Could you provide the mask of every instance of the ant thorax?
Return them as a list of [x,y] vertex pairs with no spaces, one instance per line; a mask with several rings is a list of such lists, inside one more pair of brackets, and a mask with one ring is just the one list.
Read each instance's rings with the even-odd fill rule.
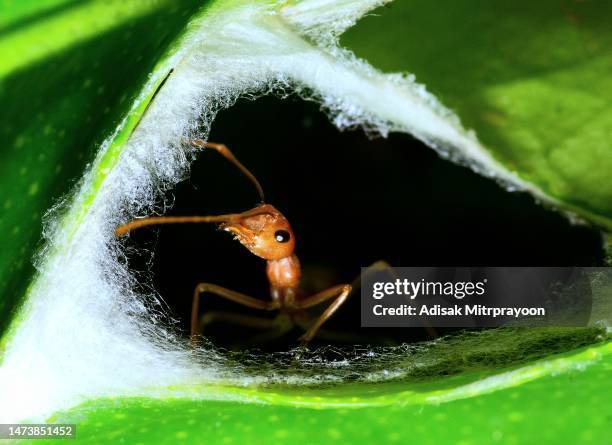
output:
[[299,285],[301,274],[301,268],[300,263],[296,255],[291,256],[276,260],[271,260],[267,262],[267,276],[270,283],[272,300],[278,300],[281,305],[288,303],[295,298],[296,291]]

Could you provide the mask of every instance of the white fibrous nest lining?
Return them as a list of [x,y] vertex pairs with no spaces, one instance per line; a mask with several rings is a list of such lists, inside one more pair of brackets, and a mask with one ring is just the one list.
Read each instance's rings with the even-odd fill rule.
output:
[[[59,409],[67,408],[94,396],[155,394],[154,388],[189,382],[233,381],[244,383],[240,368],[227,369],[227,357],[211,348],[202,348],[196,353],[175,335],[156,293],[143,294],[126,264],[121,241],[113,236],[114,227],[130,219],[157,212],[162,194],[188,175],[195,153],[179,143],[184,137],[206,139],[216,113],[231,106],[239,97],[282,91],[318,101],[339,129],[358,127],[384,135],[392,131],[408,132],[488,175],[518,185],[518,180],[494,162],[472,135],[461,127],[457,118],[409,76],[382,73],[337,46],[337,36],[363,14],[384,1],[309,1],[290,7],[249,5],[201,17],[170,61],[173,72],[153,100],[75,232],[68,230],[64,218],[83,204],[94,173],[87,171],[72,197],[51,214],[46,235],[46,245],[38,262],[39,274],[24,305],[23,319],[7,347],[0,370],[0,422],[6,423],[24,419],[42,419]],[[99,159],[110,144],[112,137],[100,149]],[[269,373],[248,380],[261,382]],[[329,372],[330,380],[339,374]]]

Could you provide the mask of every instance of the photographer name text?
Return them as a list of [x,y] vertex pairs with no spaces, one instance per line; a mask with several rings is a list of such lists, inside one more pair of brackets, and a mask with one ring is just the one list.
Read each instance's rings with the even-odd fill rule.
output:
[[527,316],[546,316],[546,309],[542,307],[523,307],[519,308],[513,307],[493,307],[482,305],[455,305],[452,307],[446,307],[439,305],[428,306],[424,304],[419,307],[404,304],[393,307],[386,307],[380,304],[373,305],[373,314],[376,316],[448,316],[452,317],[459,316],[486,316],[495,318],[500,317],[513,317],[517,318]]

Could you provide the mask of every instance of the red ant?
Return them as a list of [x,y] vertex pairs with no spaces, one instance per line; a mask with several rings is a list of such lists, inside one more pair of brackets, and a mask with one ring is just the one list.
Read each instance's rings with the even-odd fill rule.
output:
[[[336,298],[327,308],[306,330],[299,340],[303,346],[313,339],[325,321],[329,319],[346,300],[352,289],[351,284],[342,284],[334,286],[310,296],[304,297],[299,292],[301,269],[300,262],[294,253],[295,241],[292,229],[287,219],[273,206],[265,203],[263,190],[255,176],[239,162],[225,145],[199,140],[188,140],[188,144],[201,148],[210,148],[217,151],[238,168],[254,183],[262,202],[254,208],[241,213],[210,216],[172,216],[150,217],[134,220],[117,228],[115,234],[120,236],[132,230],[150,225],[180,223],[219,223],[220,228],[233,234],[237,240],[255,255],[267,261],[267,275],[270,285],[271,300],[266,301],[210,283],[199,283],[194,290],[192,307],[190,336],[192,344],[195,344],[200,331],[199,312],[200,294],[208,292],[251,308],[263,310],[278,310],[291,321],[288,327],[303,320],[305,315],[305,309],[318,305],[330,299]],[[260,327],[268,327],[274,325],[274,320],[227,314],[223,318],[240,323]]]

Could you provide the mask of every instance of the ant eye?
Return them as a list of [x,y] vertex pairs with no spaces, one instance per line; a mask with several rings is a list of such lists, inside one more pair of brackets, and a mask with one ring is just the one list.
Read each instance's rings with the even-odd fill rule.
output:
[[280,243],[285,243],[289,241],[290,239],[290,234],[288,231],[284,230],[279,230],[275,232],[274,236],[276,241]]

